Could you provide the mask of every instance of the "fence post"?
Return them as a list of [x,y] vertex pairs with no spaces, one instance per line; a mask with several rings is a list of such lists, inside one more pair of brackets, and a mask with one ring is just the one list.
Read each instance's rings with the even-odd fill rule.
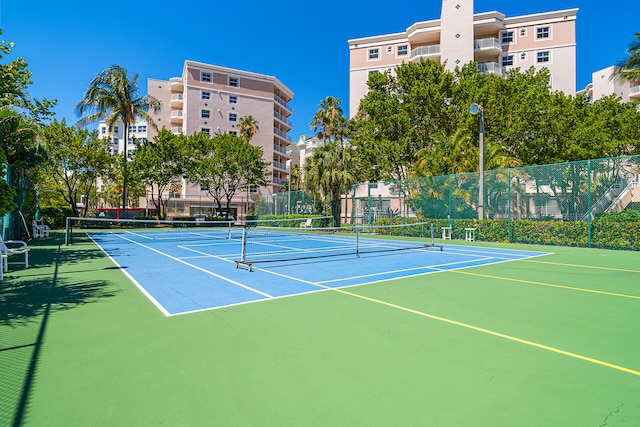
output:
[[588,197],[587,195],[588,203],[588,213],[587,217],[588,237],[588,247],[591,248],[591,241],[592,235],[591,224],[592,226],[591,217],[591,162],[590,158],[587,162],[588,176],[587,175],[588,183]]
[[508,217],[507,218],[508,236],[508,240],[511,244],[512,240],[511,218],[511,188],[510,167],[507,171],[508,177],[508,182],[507,203],[507,213]]

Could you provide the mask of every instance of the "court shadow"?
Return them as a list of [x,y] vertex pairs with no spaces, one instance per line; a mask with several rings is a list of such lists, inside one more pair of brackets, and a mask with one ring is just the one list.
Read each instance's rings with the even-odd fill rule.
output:
[[0,289],[0,326],[13,326],[28,323],[31,319],[40,317],[46,308],[51,311],[67,310],[77,306],[93,302],[99,299],[113,297],[116,293],[108,282],[93,281],[71,282],[59,279],[55,286],[51,286],[51,278],[43,278],[28,280],[4,280]]

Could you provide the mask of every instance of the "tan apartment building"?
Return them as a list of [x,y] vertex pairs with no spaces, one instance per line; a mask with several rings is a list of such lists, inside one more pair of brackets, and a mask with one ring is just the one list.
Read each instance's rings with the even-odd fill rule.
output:
[[[161,101],[163,108],[157,113],[150,112],[160,129],[165,127],[174,133],[189,135],[199,132],[205,132],[210,134],[225,133],[238,134],[237,123],[241,117],[249,115],[258,121],[259,129],[249,143],[262,148],[264,161],[269,162],[272,182],[270,186],[251,189],[251,193],[264,195],[279,192],[288,177],[287,162],[290,158],[286,151],[292,140],[288,133],[292,127],[290,119],[292,112],[290,104],[294,93],[276,78],[271,76],[187,60],[184,64],[182,75],[168,80],[148,79],[148,94]],[[184,180],[173,187],[168,209],[170,216],[181,215],[208,214],[212,212],[213,203],[201,189]],[[245,193],[236,195],[230,207],[235,218],[244,218],[251,194]],[[149,140],[153,140],[158,131],[151,128],[147,131]]]
[[425,59],[433,60],[444,64],[449,71],[475,60],[481,71],[502,75],[509,69],[548,68],[551,74],[551,88],[572,96],[576,91],[576,46],[575,23],[578,9],[573,9],[510,17],[496,11],[474,14],[472,0],[443,0],[440,19],[418,22],[398,33],[348,40],[350,52],[350,118],[356,115],[359,103],[367,91],[366,83],[370,72],[393,72],[394,68],[403,63]]

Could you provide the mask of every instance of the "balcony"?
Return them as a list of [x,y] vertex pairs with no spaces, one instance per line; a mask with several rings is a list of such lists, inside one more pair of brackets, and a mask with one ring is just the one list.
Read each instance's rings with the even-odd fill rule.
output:
[[286,148],[284,148],[276,144],[274,144],[274,152],[275,150],[278,154],[279,152],[281,156],[285,157],[290,158],[290,156],[287,152]]
[[174,77],[169,80],[171,92],[176,93],[182,93],[184,90],[184,85],[183,81],[181,77]]
[[287,109],[287,110],[291,112],[293,111],[291,106],[283,100],[283,99],[276,95],[274,95],[274,100],[283,107]]
[[483,62],[477,64],[478,71],[487,74],[493,74],[504,77],[504,68],[499,63],[495,62]]
[[485,38],[483,39],[478,39],[474,40],[474,48],[475,58],[476,62],[481,62],[488,59],[493,59],[502,53],[503,49],[500,40],[496,38]]
[[629,92],[629,98],[632,100],[639,100],[640,102],[640,84],[636,85],[634,85],[630,87]]
[[171,113],[171,123],[174,124],[182,124],[183,120],[183,111],[181,110],[172,110]]
[[180,108],[180,110],[183,106],[183,94],[181,93],[172,93],[171,96],[171,107],[174,108]]
[[283,171],[287,171],[288,170],[286,164],[283,163],[276,160],[274,160],[272,161],[273,167],[279,169]]
[[440,56],[440,44],[434,45],[420,46],[411,50],[410,61],[418,58],[429,58],[433,59],[436,57]]
[[283,131],[276,128],[274,128],[274,132],[275,134],[289,142],[292,142],[292,138],[286,134],[287,133]]
[[183,130],[182,126],[172,126],[171,129],[172,133],[177,135],[182,134]]
[[292,121],[283,116],[283,115],[276,112],[274,112],[274,117],[280,121],[281,122],[285,124],[290,128],[292,128]]

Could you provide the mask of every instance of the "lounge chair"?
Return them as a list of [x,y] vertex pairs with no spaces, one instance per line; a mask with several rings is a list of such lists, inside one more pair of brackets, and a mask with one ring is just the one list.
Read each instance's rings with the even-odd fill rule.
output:
[[32,224],[33,236],[35,238],[44,238],[49,237],[50,231],[50,227],[42,222],[43,221],[34,220]]
[[[8,272],[8,264],[15,264],[24,265],[25,269],[29,267],[29,251],[32,249],[28,247],[26,242],[19,240],[10,240],[4,241],[0,235],[0,253],[3,272]],[[14,255],[24,255],[24,260],[11,262],[9,261],[9,257]]]

